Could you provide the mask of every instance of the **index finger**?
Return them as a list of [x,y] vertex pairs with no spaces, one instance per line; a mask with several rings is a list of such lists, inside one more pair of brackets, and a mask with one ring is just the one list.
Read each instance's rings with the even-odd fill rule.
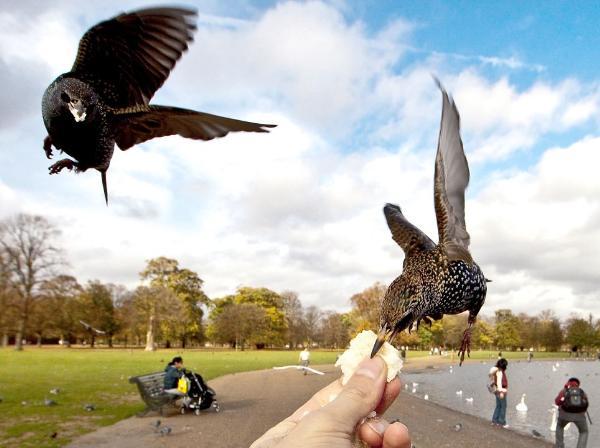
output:
[[297,422],[310,412],[320,409],[335,399],[341,391],[343,386],[340,379],[337,379],[318,391],[303,405],[299,408],[289,417],[286,420]]

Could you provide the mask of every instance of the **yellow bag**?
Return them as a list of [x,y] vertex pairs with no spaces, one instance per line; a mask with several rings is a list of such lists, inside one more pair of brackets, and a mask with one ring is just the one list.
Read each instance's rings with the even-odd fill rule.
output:
[[179,378],[177,387],[178,391],[186,395],[188,391],[190,386],[190,381],[187,377],[183,376]]

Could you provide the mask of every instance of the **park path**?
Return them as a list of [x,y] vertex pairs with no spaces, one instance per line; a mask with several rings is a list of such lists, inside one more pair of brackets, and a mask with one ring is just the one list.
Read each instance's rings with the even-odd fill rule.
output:
[[[247,447],[269,428],[289,415],[318,390],[339,376],[339,371],[332,366],[320,366],[325,375],[304,375],[296,370],[265,370],[227,375],[210,381],[210,385],[216,390],[221,407],[221,413],[203,412],[199,417],[192,414],[182,415],[174,413],[162,418],[153,413],[143,418],[133,417],[85,435],[72,442],[69,446],[73,448],[147,448],[191,446],[196,447]],[[386,414],[388,419],[399,418],[409,427],[415,448],[441,448],[445,447],[486,448],[505,446],[520,448],[531,448],[550,447],[549,443],[507,430],[494,428],[485,420],[453,411],[403,392]],[[160,417],[161,425],[173,428],[169,436],[161,436],[154,431],[152,425]],[[459,432],[453,429],[458,422],[463,426]]]

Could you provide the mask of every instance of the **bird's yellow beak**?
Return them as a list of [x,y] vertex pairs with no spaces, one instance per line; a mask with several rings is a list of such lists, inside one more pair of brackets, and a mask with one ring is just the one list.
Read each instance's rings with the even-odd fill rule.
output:
[[389,338],[392,332],[388,331],[385,330],[385,328],[381,328],[379,332],[371,353],[370,358],[372,358],[376,355],[383,345]]

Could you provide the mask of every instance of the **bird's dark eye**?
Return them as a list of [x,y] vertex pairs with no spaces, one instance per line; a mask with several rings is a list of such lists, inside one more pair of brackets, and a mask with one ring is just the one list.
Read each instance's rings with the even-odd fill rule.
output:
[[61,99],[66,103],[70,102],[70,98],[68,94],[66,92],[62,92],[61,95]]

